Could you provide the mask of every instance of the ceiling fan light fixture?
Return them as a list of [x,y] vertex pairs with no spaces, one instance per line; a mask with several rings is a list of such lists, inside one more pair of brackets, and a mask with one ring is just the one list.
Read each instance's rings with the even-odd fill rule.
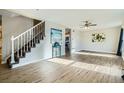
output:
[[84,29],[89,29],[89,27],[85,26]]
[[[83,28],[87,30],[87,29],[90,29],[91,26],[97,26],[97,24],[93,24],[90,22],[89,21],[81,21],[84,22],[84,25],[81,25],[81,27],[80,28]],[[83,26],[83,27],[82,27]]]

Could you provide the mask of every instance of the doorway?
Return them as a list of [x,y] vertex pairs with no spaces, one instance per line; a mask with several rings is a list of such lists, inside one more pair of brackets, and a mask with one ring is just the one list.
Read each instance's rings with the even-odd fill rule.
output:
[[71,53],[71,29],[67,28],[65,30],[65,55],[70,55]]
[[52,50],[52,58],[55,57],[61,57],[61,52],[62,38],[62,30],[53,28],[51,28],[51,36]]
[[2,62],[2,15],[0,15],[0,65]]

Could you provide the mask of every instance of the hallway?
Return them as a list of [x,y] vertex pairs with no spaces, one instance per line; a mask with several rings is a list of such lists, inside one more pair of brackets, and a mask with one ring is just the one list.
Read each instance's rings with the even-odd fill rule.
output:
[[84,52],[75,52],[77,53],[70,55],[72,56],[65,56],[60,58],[56,58],[50,59],[40,62],[34,63],[21,67],[16,68],[11,70],[9,69],[5,66],[1,66],[0,69],[0,82],[19,82],[17,83],[25,82],[29,83],[34,82],[36,82],[43,83],[41,82],[48,83],[46,82],[51,83],[49,82],[56,83],[54,82],[59,83],[83,83],[81,82],[90,83],[105,83],[103,82],[110,83],[122,83],[124,82],[121,78],[122,73],[121,70],[122,59],[119,57],[114,55],[106,54],[101,54]]

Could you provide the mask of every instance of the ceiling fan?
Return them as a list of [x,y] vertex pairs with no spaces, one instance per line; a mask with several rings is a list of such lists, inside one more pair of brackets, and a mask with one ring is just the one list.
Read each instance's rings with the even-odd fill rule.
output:
[[80,21],[85,23],[83,24],[85,25],[80,25],[80,28],[89,29],[90,26],[97,26],[97,24],[94,24],[88,21]]

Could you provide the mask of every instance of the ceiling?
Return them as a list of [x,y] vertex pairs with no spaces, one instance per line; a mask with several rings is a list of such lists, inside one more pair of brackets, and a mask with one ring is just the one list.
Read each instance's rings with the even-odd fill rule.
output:
[[14,12],[24,16],[30,17],[31,18],[47,20],[55,22],[69,27],[75,29],[81,29],[79,25],[81,25],[81,21],[89,20],[90,22],[98,24],[96,27],[92,27],[91,29],[100,29],[112,27],[119,26],[121,26],[124,21],[124,10],[122,9],[13,9],[15,10],[11,9],[8,9],[8,11]]

